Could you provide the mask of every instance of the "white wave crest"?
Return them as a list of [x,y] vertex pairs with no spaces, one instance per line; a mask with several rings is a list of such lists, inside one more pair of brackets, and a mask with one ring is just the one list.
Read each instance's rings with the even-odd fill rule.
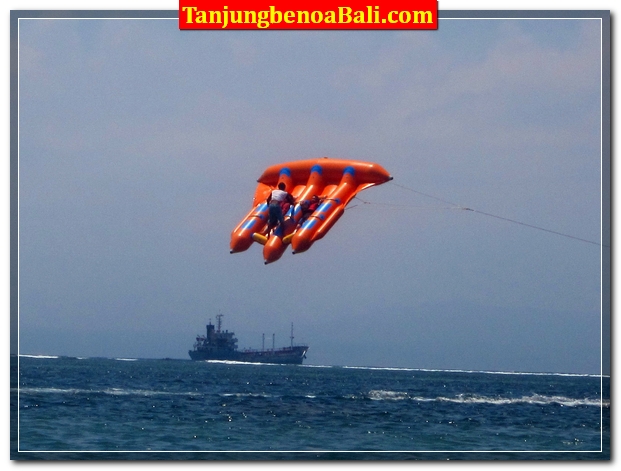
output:
[[197,392],[178,392],[162,391],[148,390],[130,389],[110,388],[98,390],[83,389],[77,388],[30,388],[12,388],[12,391],[18,392],[22,394],[62,394],[75,395],[80,394],[84,395],[93,394],[105,394],[119,396],[157,396],[161,395],[184,396],[200,396],[201,394]]
[[[572,398],[561,396],[548,396],[536,394],[514,398],[500,397],[491,397],[472,395],[462,395],[454,397],[440,397],[433,399],[442,402],[446,402],[470,404],[489,404],[496,405],[519,404],[526,404],[543,405],[558,404],[562,406],[572,407],[585,406],[610,407],[610,401],[597,398]],[[425,402],[431,399],[419,397],[412,397],[413,400]]]
[[409,399],[409,396],[407,392],[392,391],[384,390],[371,390],[368,394],[368,398],[372,400],[400,400]]
[[223,397],[253,397],[264,398],[268,398],[279,397],[270,394],[260,393],[221,393],[220,396]]
[[[566,407],[592,406],[595,407],[610,407],[610,401],[597,398],[572,398],[561,396],[548,396],[536,394],[519,397],[494,397],[475,395],[460,394],[453,397],[444,397],[446,396],[433,397],[413,396],[406,392],[386,390],[372,390],[362,397],[365,397],[372,400],[383,401],[381,400],[390,401],[409,400],[417,402],[446,402],[462,404],[479,404],[502,405],[522,404],[545,405],[557,404]],[[345,398],[350,399],[360,399],[362,396],[354,395],[346,395]]]

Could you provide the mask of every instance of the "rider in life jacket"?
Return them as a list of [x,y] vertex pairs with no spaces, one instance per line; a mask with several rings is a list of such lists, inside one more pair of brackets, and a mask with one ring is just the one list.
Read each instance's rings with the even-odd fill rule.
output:
[[321,200],[317,195],[313,195],[310,201],[304,200],[300,204],[302,211],[302,216],[298,222],[298,226],[301,226],[319,206],[323,200],[323,197]]
[[284,227],[284,217],[290,206],[295,204],[295,200],[292,195],[286,191],[286,186],[284,182],[280,182],[278,185],[278,189],[273,190],[267,199],[268,207],[268,230],[267,235],[269,238],[270,231],[280,224]]

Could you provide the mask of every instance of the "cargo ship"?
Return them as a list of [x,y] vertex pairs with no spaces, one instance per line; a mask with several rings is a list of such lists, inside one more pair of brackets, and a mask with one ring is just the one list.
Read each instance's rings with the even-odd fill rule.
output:
[[263,346],[262,350],[254,349],[248,349],[238,350],[237,341],[234,332],[222,331],[222,314],[217,314],[217,327],[210,322],[206,327],[206,335],[198,335],[192,350],[188,351],[190,358],[195,361],[216,360],[255,363],[296,364],[302,364],[309,347],[305,345],[293,345],[293,323],[291,327],[291,345],[287,347],[267,349]]

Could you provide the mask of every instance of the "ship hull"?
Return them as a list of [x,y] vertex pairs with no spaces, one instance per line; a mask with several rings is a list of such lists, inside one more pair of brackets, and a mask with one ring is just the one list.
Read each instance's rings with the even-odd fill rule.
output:
[[289,347],[276,350],[263,350],[223,352],[200,350],[190,350],[189,355],[192,360],[197,361],[217,360],[222,361],[234,361],[252,363],[296,364],[302,364],[306,353],[309,347],[299,346]]

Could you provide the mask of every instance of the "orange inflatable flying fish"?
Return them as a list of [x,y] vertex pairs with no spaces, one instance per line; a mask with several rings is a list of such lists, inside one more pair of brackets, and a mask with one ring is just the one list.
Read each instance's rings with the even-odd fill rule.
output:
[[[342,215],[348,203],[359,192],[370,187],[384,183],[393,179],[386,170],[378,164],[352,160],[324,158],[319,159],[290,162],[269,166],[259,178],[253,201],[253,208],[232,232],[230,245],[231,253],[246,251],[254,241],[263,245],[264,264],[278,261],[290,243],[294,254],[308,250],[314,242],[324,237],[331,228]],[[269,211],[267,199],[282,181],[285,186],[285,190],[294,197],[296,203],[283,211],[285,223],[272,228],[268,223]],[[311,203],[318,200],[314,196],[319,198],[320,203],[315,209]]]

